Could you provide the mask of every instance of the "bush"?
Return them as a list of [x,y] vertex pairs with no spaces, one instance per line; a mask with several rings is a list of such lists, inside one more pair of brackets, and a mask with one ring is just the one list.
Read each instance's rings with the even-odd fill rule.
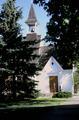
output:
[[63,98],[67,98],[72,96],[72,93],[70,92],[58,92],[52,97]]

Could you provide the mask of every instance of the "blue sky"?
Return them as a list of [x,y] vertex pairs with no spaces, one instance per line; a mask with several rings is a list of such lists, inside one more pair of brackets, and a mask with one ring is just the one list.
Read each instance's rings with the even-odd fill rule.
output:
[[[46,33],[46,23],[47,23],[49,19],[46,14],[46,12],[42,9],[44,8],[37,6],[39,5],[34,5],[34,7],[36,15],[39,25],[37,29],[37,33],[41,35],[42,39],[45,35]],[[28,27],[25,22],[27,19],[30,7],[31,3],[32,0],[16,0],[16,5],[21,7],[22,9],[22,13],[23,11],[22,15],[22,19],[20,21],[21,26],[22,30],[22,34],[25,36],[28,32]],[[0,10],[1,8],[1,4],[5,2],[7,0],[0,0]]]

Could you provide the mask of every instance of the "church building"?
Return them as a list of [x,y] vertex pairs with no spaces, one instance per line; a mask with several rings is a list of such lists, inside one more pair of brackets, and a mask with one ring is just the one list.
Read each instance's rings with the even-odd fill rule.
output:
[[[47,62],[39,72],[39,75],[36,76],[35,74],[35,80],[38,81],[38,85],[37,88],[40,92],[41,95],[49,96],[52,95],[61,90],[61,91],[65,91],[68,92],[66,91],[73,93],[74,91],[73,75],[73,73],[71,69],[66,70],[61,67],[61,66],[56,60],[53,56],[50,56],[50,58],[47,58]],[[41,40],[41,36],[37,34],[36,30],[37,24],[37,20],[33,5],[32,3],[29,11],[28,17],[26,22],[29,28],[28,35],[27,33],[26,39],[29,40]],[[46,46],[42,46],[39,44],[41,43],[37,44],[37,46],[39,49],[37,53],[37,54],[42,55],[44,54],[48,47]]]

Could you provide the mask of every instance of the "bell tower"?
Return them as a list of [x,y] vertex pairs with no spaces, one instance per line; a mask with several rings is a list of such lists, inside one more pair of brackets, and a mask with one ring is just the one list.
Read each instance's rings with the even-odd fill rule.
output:
[[37,20],[34,9],[33,4],[32,2],[31,5],[30,10],[28,16],[28,17],[26,22],[29,28],[29,32],[31,33],[35,33],[35,29],[37,24]]
[[39,51],[40,45],[41,36],[37,34],[36,30],[35,32],[37,26],[37,22],[38,24],[36,16],[33,5],[33,3],[32,1],[29,12],[26,22],[26,23],[28,26],[29,27],[29,31],[26,36],[26,40],[29,41],[36,41],[36,43],[33,47],[37,48],[36,49],[35,52],[38,56],[39,55]]

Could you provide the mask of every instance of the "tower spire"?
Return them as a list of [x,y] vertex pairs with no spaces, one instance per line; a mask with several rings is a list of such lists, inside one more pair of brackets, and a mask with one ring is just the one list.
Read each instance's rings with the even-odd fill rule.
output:
[[33,5],[33,1],[31,0],[32,3],[31,4],[30,10],[28,16],[27,21],[26,22],[29,27],[30,32],[34,32],[35,30],[35,28],[37,21],[36,15],[34,9]]

